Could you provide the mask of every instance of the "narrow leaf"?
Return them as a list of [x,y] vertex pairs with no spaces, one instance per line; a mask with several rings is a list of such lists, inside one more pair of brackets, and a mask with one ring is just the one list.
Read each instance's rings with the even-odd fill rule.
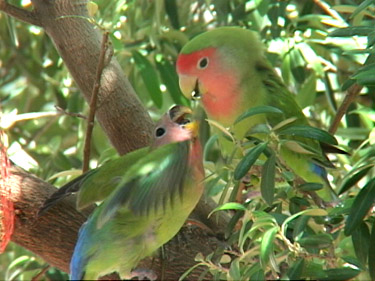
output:
[[268,205],[272,205],[274,199],[275,179],[275,167],[276,163],[274,154],[272,154],[267,160],[264,165],[262,171],[261,186],[260,186],[263,199],[265,200]]
[[353,203],[348,217],[346,223],[344,231],[345,235],[351,235],[353,231],[357,228],[362,221],[365,216],[368,212],[374,202],[375,198],[375,179],[372,179],[366,184],[358,194],[355,199]]
[[330,269],[323,271],[326,273],[326,277],[322,278],[319,279],[321,280],[327,280],[343,281],[350,280],[357,276],[361,271],[359,270],[347,267],[343,268],[336,268]]
[[352,240],[355,252],[358,259],[363,265],[366,264],[367,259],[368,255],[368,248],[370,244],[370,234],[369,229],[366,223],[362,222],[359,227],[354,230],[352,234]]
[[236,124],[245,119],[252,116],[259,114],[264,114],[271,113],[278,114],[282,114],[283,112],[279,109],[275,107],[269,106],[259,106],[251,108],[242,114],[235,120],[234,124]]
[[134,51],[132,53],[135,63],[144,82],[150,96],[150,97],[154,103],[158,108],[161,108],[162,104],[162,94],[160,88],[160,83],[156,72],[154,68],[147,58],[146,58],[138,52]]
[[318,128],[306,125],[295,125],[282,130],[277,134],[282,135],[287,135],[305,137],[305,138],[314,139],[324,143],[332,144],[333,145],[338,145],[337,141],[334,136],[323,130],[319,129]]
[[155,58],[155,60],[156,66],[160,74],[163,83],[166,87],[169,93],[172,98],[174,103],[188,106],[189,105],[189,101],[184,96],[182,93],[178,84],[178,77],[175,70],[174,66],[166,59],[162,58],[159,60]]
[[233,202],[228,202],[230,203],[226,203],[216,208],[209,213],[208,217],[209,217],[215,212],[222,210],[241,210],[246,211],[247,209],[246,207],[239,203]]
[[327,234],[315,234],[317,235],[313,235],[306,237],[304,237],[298,240],[298,243],[303,247],[308,248],[323,249],[327,248],[331,246],[333,240],[331,236]]
[[299,184],[298,189],[305,192],[308,191],[315,191],[319,190],[323,188],[323,184],[317,183],[305,183],[300,185]]
[[234,173],[234,178],[235,180],[239,180],[243,177],[244,177],[251,167],[259,157],[262,152],[267,148],[267,143],[261,143],[254,147],[244,156],[236,167]]
[[290,268],[287,273],[287,275],[289,278],[289,280],[299,280],[303,279],[301,277],[303,271],[304,265],[304,261],[306,261],[302,258],[301,258],[293,264]]
[[260,258],[261,264],[263,268],[266,268],[272,252],[275,238],[277,233],[279,229],[278,225],[277,227],[273,227],[265,232],[262,239],[261,243],[260,252]]
[[340,189],[339,194],[341,194],[348,190],[358,182],[365,176],[366,176],[369,170],[373,168],[373,166],[375,165],[372,164],[368,165],[357,168],[357,170],[345,179]]

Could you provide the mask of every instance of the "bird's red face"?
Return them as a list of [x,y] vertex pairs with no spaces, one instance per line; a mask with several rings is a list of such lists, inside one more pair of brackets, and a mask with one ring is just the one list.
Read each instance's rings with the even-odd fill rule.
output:
[[197,99],[201,98],[204,107],[209,117],[218,121],[225,125],[230,125],[233,121],[235,111],[238,104],[238,95],[236,95],[236,90],[237,86],[235,73],[229,71],[230,67],[227,62],[223,60],[219,51],[215,48],[207,48],[188,54],[179,54],[176,65],[179,78],[179,85],[184,95],[189,98]]

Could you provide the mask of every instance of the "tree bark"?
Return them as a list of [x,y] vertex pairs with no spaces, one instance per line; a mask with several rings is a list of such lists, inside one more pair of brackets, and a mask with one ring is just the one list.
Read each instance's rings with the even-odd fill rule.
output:
[[[69,262],[76,240],[79,228],[86,219],[88,212],[80,213],[74,209],[74,198],[64,200],[41,218],[37,219],[35,215],[46,198],[55,191],[54,187],[31,175],[17,168],[13,168],[8,184],[11,184],[16,213],[15,229],[11,240],[30,250],[44,259],[50,264],[64,271],[69,272]],[[28,12],[7,4],[4,0],[0,0],[0,10],[20,20],[43,27],[46,32],[52,40],[86,100],[90,102],[100,50],[101,35],[98,29],[89,21],[85,1],[79,0],[33,0],[34,11]],[[99,94],[98,105],[96,116],[100,124],[119,153],[124,154],[132,150],[148,145],[153,125],[149,116],[137,97],[132,87],[124,75],[116,59],[112,57],[111,61],[104,67]],[[205,255],[213,251],[219,242],[207,232],[191,225],[183,228],[175,238],[165,245],[166,262],[157,255],[142,262],[141,266],[153,269],[158,275],[166,280],[176,280],[186,270],[195,264],[194,257],[199,251]],[[194,214],[194,218],[203,218],[205,224],[209,226],[214,232],[222,230],[229,219],[224,215],[220,221],[213,218],[206,220],[207,215],[214,205],[212,201],[205,202],[202,200]],[[199,268],[189,277],[193,280],[197,279],[203,268]]]

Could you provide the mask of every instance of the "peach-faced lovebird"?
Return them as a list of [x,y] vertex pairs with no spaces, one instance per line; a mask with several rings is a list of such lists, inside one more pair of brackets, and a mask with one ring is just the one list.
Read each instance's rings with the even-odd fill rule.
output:
[[[264,124],[272,128],[278,126],[278,130],[294,126],[296,130],[308,125],[308,121],[293,96],[266,58],[264,54],[263,46],[256,32],[236,27],[221,27],[196,36],[183,47],[177,59],[177,72],[179,76],[179,83],[183,94],[190,98],[199,97],[209,119],[219,122],[225,127],[229,127],[235,137],[241,141],[252,130],[257,132],[256,137],[268,142],[275,134],[262,133],[257,125]],[[331,201],[334,195],[326,179],[325,167],[333,166],[322,151],[321,144],[317,139],[294,135],[292,131],[285,135],[279,134],[275,130],[278,140],[278,148],[280,160],[306,181],[321,183],[325,188],[319,192],[323,199]],[[236,123],[236,118],[253,107],[268,106],[281,112],[257,114]]]
[[[47,199],[39,210],[38,215],[42,215],[65,197],[74,193],[77,193],[76,206],[78,210],[81,210],[96,202],[99,202],[105,199],[115,188],[122,179],[125,172],[139,160],[146,156],[150,151],[154,149],[170,142],[169,138],[159,138],[153,135],[151,147],[144,147],[128,153],[116,159],[109,161],[97,168],[91,170],[79,176],[61,187]],[[184,114],[191,109],[175,106],[170,110],[171,112],[176,111],[173,118],[177,119],[180,118],[177,111]]]
[[203,181],[204,175],[201,146],[197,137],[197,123],[189,120],[186,115],[191,113],[190,109],[182,106],[175,106],[168,111],[157,125],[154,131],[155,141],[153,145],[158,147],[149,152],[123,173],[121,180],[113,191],[93,213],[81,228],[71,261],[70,268],[71,280],[77,280],[86,279],[95,280],[99,277],[115,271],[119,273],[122,279],[129,278],[137,275],[135,268],[140,260],[150,255],[157,249],[172,238],[179,230],[200,199],[203,191]]

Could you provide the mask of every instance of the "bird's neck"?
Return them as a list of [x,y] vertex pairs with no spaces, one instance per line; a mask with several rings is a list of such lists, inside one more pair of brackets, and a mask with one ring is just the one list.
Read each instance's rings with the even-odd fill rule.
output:
[[230,126],[235,120],[238,114],[238,111],[241,107],[241,97],[238,86],[236,80],[233,76],[221,75],[211,80],[206,80],[204,84],[205,92],[202,96],[202,102],[207,114],[209,118],[215,120],[219,122],[225,126]]

